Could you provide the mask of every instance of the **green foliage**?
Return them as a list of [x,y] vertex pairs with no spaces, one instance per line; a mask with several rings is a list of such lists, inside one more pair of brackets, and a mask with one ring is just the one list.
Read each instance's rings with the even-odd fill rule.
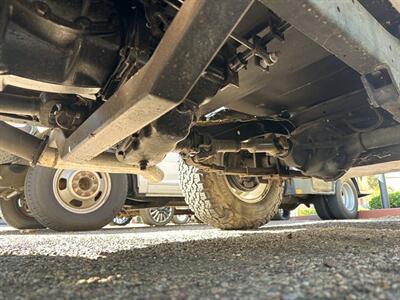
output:
[[[390,207],[393,208],[400,207],[400,192],[391,192],[393,193],[389,193]],[[380,195],[376,195],[370,198],[369,205],[370,209],[378,209],[382,208]]]
[[369,188],[373,190],[378,187],[378,181],[377,176],[367,176],[367,181]]

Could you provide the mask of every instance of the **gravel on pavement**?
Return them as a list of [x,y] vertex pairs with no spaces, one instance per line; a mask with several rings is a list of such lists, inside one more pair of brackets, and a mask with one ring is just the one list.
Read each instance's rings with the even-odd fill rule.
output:
[[5,226],[0,229],[0,299],[177,299],[281,299],[285,300],[300,299],[400,299],[400,219],[371,220],[308,222],[273,222],[257,230],[243,231],[222,231],[203,225],[168,226],[160,228],[142,227],[107,228],[96,232],[58,233],[47,230],[29,231],[17,231]]

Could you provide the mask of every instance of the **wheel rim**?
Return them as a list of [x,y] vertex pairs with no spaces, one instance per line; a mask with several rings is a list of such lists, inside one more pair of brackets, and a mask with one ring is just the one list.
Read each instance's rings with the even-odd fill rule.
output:
[[120,225],[125,223],[128,222],[129,218],[130,217],[114,217],[113,222],[116,224]]
[[159,223],[163,223],[169,220],[172,216],[173,211],[171,207],[163,207],[159,208],[152,208],[149,210],[151,218],[152,218],[154,222]]
[[225,176],[229,189],[235,197],[244,202],[252,204],[257,203],[263,200],[269,191],[270,187],[270,183],[260,183],[257,177],[245,177],[237,176],[227,175]]
[[32,217],[31,211],[29,209],[27,205],[27,203],[24,197],[20,197],[17,201],[17,206],[21,213],[26,216],[31,217]]
[[346,182],[343,182],[341,188],[341,198],[346,209],[350,211],[354,210],[356,199],[352,188],[350,184]]
[[177,215],[176,214],[175,219],[178,223],[184,223],[188,221],[189,216],[187,215]]
[[111,179],[109,175],[110,174],[87,171],[61,170],[56,171],[53,180],[53,192],[57,201],[62,207],[71,212],[81,214],[91,213],[103,205],[109,197],[111,189]]

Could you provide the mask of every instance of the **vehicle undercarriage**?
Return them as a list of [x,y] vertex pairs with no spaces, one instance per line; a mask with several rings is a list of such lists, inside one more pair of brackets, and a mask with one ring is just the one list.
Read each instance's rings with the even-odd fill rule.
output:
[[[151,180],[161,180],[163,175],[156,165],[170,152],[179,152],[188,166],[210,173],[227,176],[245,189],[252,185],[250,181],[243,183],[243,178],[254,177],[260,183],[295,177],[315,177],[326,180],[334,180],[344,175],[379,173],[400,168],[400,111],[399,92],[400,68],[397,57],[400,50],[399,13],[391,1],[353,0],[346,1],[290,0],[221,0],[217,1],[189,0],[129,0],[123,1],[87,0],[55,1],[7,0],[0,3],[0,121],[0,149],[22,158],[30,164],[47,167],[89,170],[100,172],[140,174]],[[5,122],[22,123],[51,128],[44,138],[35,137],[10,125]]]

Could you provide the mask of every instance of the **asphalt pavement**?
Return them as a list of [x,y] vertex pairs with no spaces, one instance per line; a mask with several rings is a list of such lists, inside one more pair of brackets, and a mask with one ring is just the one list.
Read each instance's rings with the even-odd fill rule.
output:
[[0,227],[0,299],[7,299],[286,299],[400,299],[400,219],[314,222],[273,222],[257,230],[245,231],[222,231],[203,225],[168,226],[161,228],[141,227],[107,228],[94,232],[68,233],[58,233],[47,230],[29,231],[19,231],[6,227]]

